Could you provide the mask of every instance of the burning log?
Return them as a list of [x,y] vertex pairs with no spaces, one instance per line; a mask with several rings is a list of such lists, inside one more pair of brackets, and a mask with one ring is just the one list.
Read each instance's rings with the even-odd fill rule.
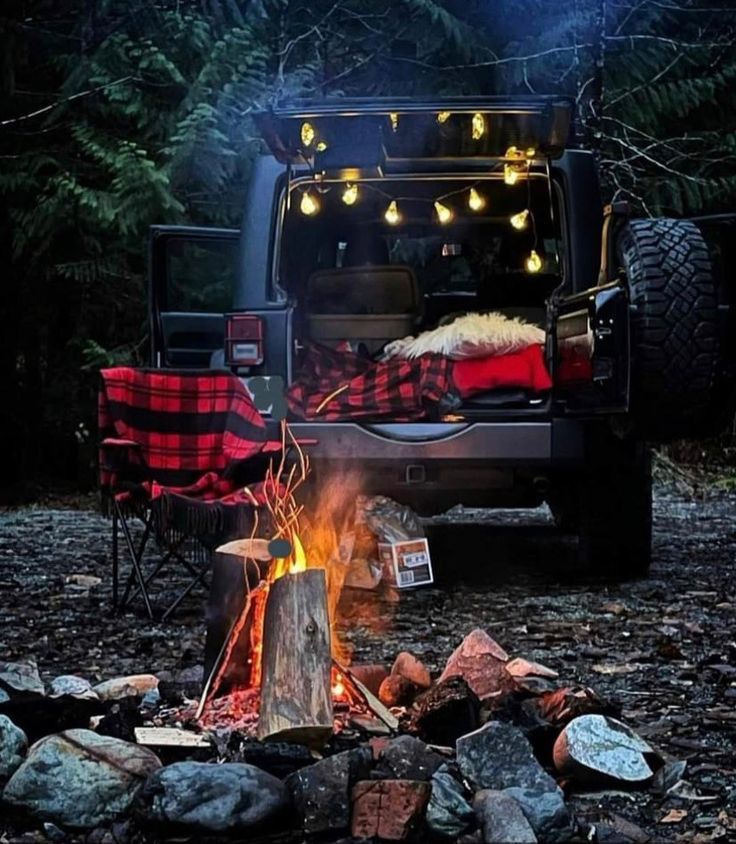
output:
[[333,732],[333,715],[331,691],[331,642],[325,570],[321,569],[308,569],[286,574],[272,582],[267,600],[264,620],[261,680],[261,698],[258,733],[259,737],[300,743],[312,746],[321,746]]

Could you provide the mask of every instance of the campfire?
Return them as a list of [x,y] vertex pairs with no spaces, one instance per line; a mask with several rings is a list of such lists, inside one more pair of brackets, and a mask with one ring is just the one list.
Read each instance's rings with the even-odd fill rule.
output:
[[[238,558],[243,568],[244,592],[240,608],[206,680],[194,718],[202,728],[235,727],[259,738],[291,741],[318,748],[354,716],[376,717],[388,728],[394,729],[399,722],[349,669],[350,651],[337,634],[338,607],[353,542],[344,540],[352,513],[346,502],[353,506],[360,488],[357,477],[348,474],[330,483],[311,515],[296,498],[310,476],[309,460],[284,422],[282,426],[282,456],[277,466],[270,465],[265,482],[267,518],[254,524],[251,536],[222,545],[217,551]],[[244,657],[248,669],[240,672],[240,683],[222,694],[231,660]],[[297,458],[287,471],[285,457],[290,444]],[[261,529],[270,532],[268,539],[258,535]]]

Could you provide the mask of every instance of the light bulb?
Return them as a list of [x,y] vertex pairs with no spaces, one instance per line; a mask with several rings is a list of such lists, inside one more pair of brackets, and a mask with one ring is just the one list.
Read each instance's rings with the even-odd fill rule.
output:
[[510,223],[513,228],[520,231],[525,229],[528,227],[530,212],[527,208],[510,217]]
[[473,211],[480,211],[486,206],[486,199],[473,187],[471,187],[469,192],[468,201],[468,207]]
[[401,221],[401,215],[399,212],[396,201],[392,199],[384,215],[385,221],[391,225],[398,225]]
[[315,150],[319,152],[324,152],[328,147],[327,143],[325,141],[321,140],[316,144]]
[[531,159],[535,158],[536,154],[536,150],[534,147],[530,147],[526,149],[526,153],[525,153],[527,158]]
[[442,124],[446,122],[449,118],[451,116],[451,112],[447,111],[443,111],[438,113],[436,118],[438,123]]
[[312,216],[318,213],[320,209],[320,205],[319,200],[308,191],[304,191],[302,195],[300,203],[300,211],[307,216]]
[[399,121],[399,113],[389,113],[389,117],[391,125],[393,132],[397,132]]
[[526,271],[530,273],[537,273],[542,269],[543,263],[541,258],[535,250],[531,250],[531,251],[525,262]]
[[475,113],[472,118],[471,127],[471,135],[473,140],[478,140],[485,134],[485,121],[484,116],[480,113]]
[[519,174],[517,170],[509,163],[504,163],[504,181],[506,185],[515,185],[519,178]]
[[447,224],[453,219],[454,215],[453,211],[450,208],[438,201],[434,201],[434,206],[438,219],[441,224]]
[[301,124],[300,133],[301,142],[304,147],[308,147],[311,146],[315,139],[316,133],[313,125],[307,121]]
[[351,206],[355,204],[358,199],[359,193],[358,186],[354,184],[346,184],[346,185],[341,197],[344,204]]

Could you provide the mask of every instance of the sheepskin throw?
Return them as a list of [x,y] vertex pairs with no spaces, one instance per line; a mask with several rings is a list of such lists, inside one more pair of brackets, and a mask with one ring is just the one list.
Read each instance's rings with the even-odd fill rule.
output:
[[408,337],[391,342],[384,348],[384,358],[398,358],[412,359],[431,353],[442,355],[455,360],[508,354],[517,352],[529,346],[545,343],[545,331],[518,318],[509,318],[499,312],[485,313],[472,313],[459,317],[449,324],[422,333],[416,337]]

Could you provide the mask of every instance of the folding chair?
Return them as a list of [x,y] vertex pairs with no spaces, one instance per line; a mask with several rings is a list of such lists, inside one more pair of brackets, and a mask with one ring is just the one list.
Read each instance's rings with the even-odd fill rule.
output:
[[[121,367],[103,370],[98,411],[100,435],[100,483],[104,508],[112,517],[112,585],[114,609],[123,610],[139,597],[150,620],[156,616],[150,587],[164,575],[184,577],[184,585],[162,611],[161,620],[166,620],[198,585],[205,583],[213,550],[228,539],[251,535],[259,520],[263,529],[267,528],[264,514],[260,509],[265,502],[262,483],[247,487],[248,480],[264,476],[264,462],[260,455],[280,447],[280,442],[269,441],[266,426],[239,379],[228,371],[149,370]],[[130,563],[121,597],[121,550]],[[157,555],[151,560],[152,542],[157,546]]]

